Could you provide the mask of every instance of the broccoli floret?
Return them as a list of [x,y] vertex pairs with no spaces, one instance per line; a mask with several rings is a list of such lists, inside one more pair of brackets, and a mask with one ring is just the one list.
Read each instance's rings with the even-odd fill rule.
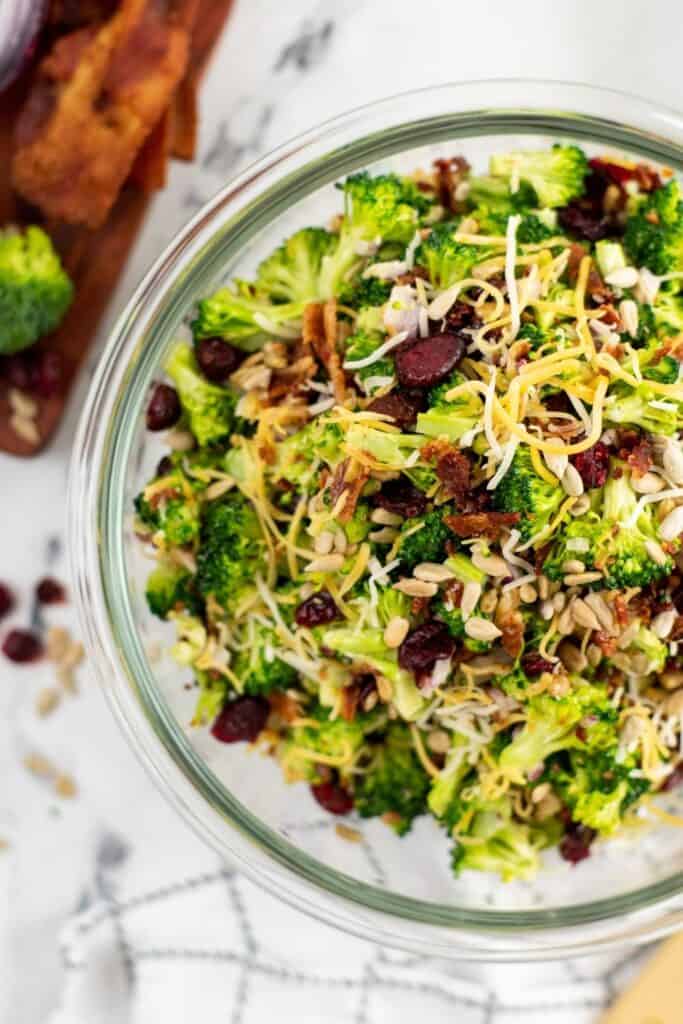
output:
[[385,626],[394,618],[398,617],[410,619],[411,600],[408,596],[397,590],[392,587],[385,587],[380,590],[378,595],[377,612],[382,626]]
[[70,305],[73,297],[73,284],[64,269],[48,235],[39,227],[29,226],[23,232],[13,228],[0,230],[0,355],[8,355],[26,348],[57,327]]
[[207,598],[211,594],[227,611],[235,606],[245,588],[253,582],[254,577],[262,568],[265,546],[259,520],[252,504],[240,492],[231,492],[223,499],[212,502],[206,507],[201,528],[199,551],[197,555],[197,582],[200,593]]
[[[556,699],[544,694],[531,698],[525,706],[526,720],[522,729],[503,750],[499,758],[499,767],[503,775],[512,782],[520,785],[526,782],[528,773],[539,766],[551,755],[559,751],[590,746],[598,737],[602,740],[604,733],[603,721],[616,719],[616,713],[609,703],[606,687],[582,683],[577,685],[565,698]],[[577,736],[576,727],[587,715],[591,719]],[[594,739],[590,736],[594,727],[599,732]]]
[[377,470],[402,471],[410,469],[412,462],[406,467],[406,463],[415,450],[423,446],[424,438],[415,434],[387,432],[355,423],[346,433],[345,438],[347,452],[358,451],[370,456],[375,461]]
[[397,556],[400,560],[402,571],[410,571],[421,562],[442,562],[446,556],[446,541],[454,536],[443,519],[454,511],[451,505],[442,505],[421,516],[406,520],[401,527]]
[[638,349],[638,360],[642,376],[646,379],[665,384],[676,384],[679,378],[680,365],[677,359],[667,354],[658,338],[654,337],[646,347]]
[[336,237],[324,229],[316,227],[308,227],[297,232],[290,237],[259,265],[255,286],[258,292],[276,303],[307,303],[321,298],[320,274],[323,257],[336,245]]
[[232,664],[233,671],[242,683],[243,692],[252,695],[264,695],[276,690],[284,690],[294,685],[298,678],[296,670],[278,657],[273,651],[280,646],[276,633],[250,618],[246,632],[241,638],[241,646]]
[[344,193],[345,205],[345,217],[352,229],[359,232],[359,237],[368,240],[381,239],[386,242],[408,243],[412,238],[421,215],[427,212],[432,201],[410,180],[391,173],[373,176],[366,172],[360,172],[349,177],[340,187]]
[[317,704],[306,709],[306,723],[291,728],[280,748],[280,759],[286,778],[290,781],[302,780],[313,783],[321,781],[317,767],[321,763],[332,763],[342,779],[346,778],[363,743],[365,732],[377,725],[377,715],[357,715],[352,722],[339,718],[330,721],[327,709]]
[[390,724],[380,744],[375,747],[371,761],[357,777],[354,786],[354,800],[356,808],[361,817],[375,817],[388,813],[392,815],[392,826],[399,836],[409,832],[414,818],[426,812],[426,800],[430,785],[430,779],[415,752],[409,727],[403,723],[395,722]]
[[543,242],[557,234],[557,230],[545,223],[537,214],[528,214],[523,216],[518,226],[516,235],[517,241],[521,244],[535,244]]
[[[370,355],[386,340],[384,335],[373,331],[358,330],[346,340],[345,363],[363,359]],[[377,378],[393,378],[395,374],[394,360],[387,357],[378,360],[367,366],[352,371],[364,385],[368,379]],[[369,395],[374,390],[369,384],[365,389]]]
[[638,652],[644,655],[648,660],[648,669],[640,674],[659,673],[663,671],[669,655],[667,643],[662,641],[651,629],[641,625],[629,648],[629,652]]
[[[676,337],[683,331],[683,296],[678,290],[680,282],[670,282],[662,285],[659,289],[654,306],[639,306],[639,316],[643,314],[643,309],[648,311],[654,325],[654,329],[659,337],[663,338]],[[648,322],[646,313],[646,323]]]
[[194,576],[172,562],[161,561],[148,578],[145,593],[149,609],[155,615],[161,618],[166,618],[170,612],[185,609],[190,615],[201,615],[203,603],[194,586]]
[[250,286],[238,281],[236,289],[225,287],[198,303],[198,314],[191,326],[195,339],[218,336],[224,338],[237,347],[248,352],[258,350],[268,338],[272,337],[271,324],[276,328],[292,328],[292,338],[297,336],[296,329],[303,313],[305,302],[274,304],[261,297],[255,296]]
[[581,538],[590,546],[585,550],[581,550],[580,557],[588,569],[597,569],[604,573],[600,586],[619,589],[635,586],[642,587],[672,572],[674,562],[668,557],[661,565],[648,554],[647,542],[658,539],[657,521],[651,505],[642,506],[634,524],[631,520],[636,511],[638,496],[632,489],[627,474],[617,477],[611,476],[604,487],[601,504],[597,503],[594,509],[573,520],[560,533],[544,566],[544,573],[554,580],[561,580],[563,562],[576,556],[577,548],[567,543],[572,539]]
[[655,274],[662,275],[679,270],[683,267],[683,202],[678,181],[672,180],[666,185],[654,190],[627,221],[624,239],[624,245],[632,263],[638,267],[646,267]]
[[175,466],[169,473],[152,481],[135,499],[134,506],[141,524],[153,533],[155,543],[160,547],[182,547],[192,544],[199,534],[200,522],[200,508],[196,493],[198,484],[185,476],[180,467]]
[[517,337],[518,340],[524,340],[528,341],[533,351],[548,343],[551,339],[549,332],[543,329],[534,323],[529,322],[523,324],[518,332]]
[[[320,460],[330,468],[334,468],[343,458],[341,447],[343,436],[340,425],[328,422],[324,416],[319,416],[300,430],[288,436],[276,446],[276,461],[272,468],[272,475],[275,480],[282,479],[302,489],[309,488],[318,471],[316,465]],[[228,472],[232,472],[231,467],[226,467]]]
[[348,307],[355,310],[361,310],[383,306],[388,301],[394,282],[382,280],[376,277],[363,277],[358,280],[342,287],[337,297],[339,305]]
[[560,761],[550,766],[547,777],[570,811],[572,819],[604,835],[610,835],[620,826],[625,810],[639,800],[650,788],[651,784],[647,779],[630,774],[638,765],[634,754],[623,760],[617,759],[618,747],[613,746],[607,749],[595,752],[572,751],[563,765]]
[[166,371],[175,384],[183,411],[187,418],[188,424],[200,446],[213,445],[227,440],[232,430],[237,396],[233,391],[208,381],[200,372],[194,355],[190,347],[180,343],[172,351],[165,365]]
[[664,398],[645,383],[633,388],[619,382],[611,390],[605,406],[605,417],[610,423],[625,424],[640,427],[650,433],[672,435],[683,426],[683,407],[672,397]]
[[451,736],[451,747],[447,754],[444,766],[437,776],[432,779],[427,800],[429,811],[450,831],[462,814],[458,798],[460,787],[472,769],[467,757],[469,746],[468,740],[461,734],[453,732]]
[[520,182],[520,186],[515,193],[510,192],[509,183],[503,178],[489,175],[469,177],[468,201],[475,207],[469,213],[479,222],[481,233],[490,234],[505,234],[507,219],[510,215],[530,210],[536,205],[536,196],[534,190],[525,182]]
[[494,155],[490,158],[489,169],[492,176],[502,178],[509,182],[515,175],[522,182],[532,187],[537,197],[539,206],[553,208],[563,206],[584,192],[584,182],[588,169],[588,161],[582,150],[576,146],[555,145],[550,150],[534,151],[521,151]]
[[466,842],[456,843],[452,861],[453,870],[456,875],[465,870],[472,870],[498,873],[504,881],[533,878],[539,867],[538,851],[549,843],[546,830],[515,820],[509,798],[502,797],[496,800],[474,799],[463,805],[463,811],[475,809],[465,836]]
[[451,441],[457,441],[465,434],[473,429],[482,420],[483,404],[479,395],[471,391],[462,393],[449,401],[446,397],[451,390],[465,382],[465,377],[456,371],[445,381],[430,390],[428,398],[429,402],[429,410],[418,414],[416,429],[419,433],[432,437],[445,437]]
[[457,231],[457,223],[452,221],[438,223],[432,229],[428,237],[420,244],[415,253],[416,262],[427,270],[431,283],[438,289],[446,289],[451,285],[470,276],[473,266],[485,261],[494,250],[489,247],[480,245],[470,245],[456,241],[454,236]]
[[384,640],[383,629],[365,629],[361,632],[348,627],[337,627],[324,630],[321,639],[321,645],[346,658],[379,673],[391,682],[393,687],[393,700],[401,718],[405,720],[412,720],[424,709],[425,701],[416,684],[412,673],[406,671],[398,666],[397,650],[388,648]]
[[539,476],[534,469],[529,448],[520,445],[517,449],[510,468],[494,492],[494,505],[497,511],[512,513],[520,513],[521,517],[516,526],[524,540],[528,540],[548,526],[563,500],[564,496],[562,489],[550,484]]

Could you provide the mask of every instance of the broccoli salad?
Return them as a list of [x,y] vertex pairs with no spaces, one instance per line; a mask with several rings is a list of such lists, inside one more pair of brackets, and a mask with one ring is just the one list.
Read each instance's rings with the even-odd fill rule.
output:
[[217,742],[250,741],[278,760],[287,781],[304,783],[330,814],[380,818],[401,836],[420,815],[433,815],[449,840],[453,869],[497,872],[504,880],[532,878],[547,846],[573,864],[590,855],[591,845],[649,815],[667,817],[652,798],[683,779],[683,451],[683,198],[673,174],[615,156],[590,159],[576,146],[558,145],[543,151],[501,153],[479,175],[459,156],[408,175],[357,173],[340,184],[340,211],[330,225],[299,229],[260,264],[253,280],[237,280],[197,303],[191,344],[178,341],[148,402],[147,427],[165,433],[169,451],[135,502],[137,534],[157,558],[146,588],[150,610],[176,627],[172,656],[191,671],[198,691],[193,725],[209,727]]

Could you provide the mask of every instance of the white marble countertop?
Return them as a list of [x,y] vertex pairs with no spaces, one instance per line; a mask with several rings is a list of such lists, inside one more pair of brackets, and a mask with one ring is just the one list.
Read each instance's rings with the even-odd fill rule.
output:
[[[168,189],[158,197],[108,312],[109,324],[154,256],[189,215],[234,172],[274,145],[342,110],[394,92],[452,80],[521,76],[573,80],[628,90],[674,107],[680,104],[680,39],[665,27],[676,23],[677,9],[672,0],[653,0],[647,5],[589,0],[554,6],[542,0],[483,0],[470,6],[433,0],[317,0],[290,0],[282,5],[269,0],[239,0],[203,89],[199,165],[175,165]],[[128,764],[132,758],[96,692],[92,692],[83,671],[83,692],[47,719],[35,718],[35,696],[50,676],[44,665],[17,669],[0,662],[0,837],[10,838],[10,848],[0,855],[0,1009],[13,1024],[42,1023],[56,1004],[61,975],[56,937],[64,917],[72,912],[92,876],[96,838],[104,827],[115,834],[137,829],[152,837],[156,820],[170,814],[137,767],[130,769],[136,779],[135,806],[109,784],[115,765],[101,763],[100,749]],[[65,497],[68,455],[89,375],[86,370],[56,439],[46,452],[31,462],[0,456],[4,532],[0,548],[0,579],[10,582],[22,599],[10,623],[26,623],[32,615],[31,586],[46,571],[66,579]],[[80,792],[74,801],[60,801],[21,768],[22,756],[35,749],[47,754],[76,777]],[[69,608],[50,613],[50,622],[72,621]]]

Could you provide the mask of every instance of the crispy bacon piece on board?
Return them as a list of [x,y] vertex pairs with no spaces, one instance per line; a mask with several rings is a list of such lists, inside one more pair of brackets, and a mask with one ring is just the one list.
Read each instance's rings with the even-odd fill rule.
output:
[[13,184],[19,193],[50,217],[95,228],[104,222],[144,143],[162,119],[187,66],[191,32],[200,0],[123,0],[114,15],[101,26],[85,28],[61,37],[39,66],[36,79],[17,122],[12,169]]

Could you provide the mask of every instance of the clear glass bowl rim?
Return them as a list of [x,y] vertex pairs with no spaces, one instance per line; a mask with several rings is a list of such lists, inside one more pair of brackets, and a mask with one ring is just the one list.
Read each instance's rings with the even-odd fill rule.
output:
[[364,938],[420,953],[464,959],[523,960],[574,955],[652,939],[683,926],[683,910],[675,898],[683,892],[683,871],[643,888],[591,903],[529,911],[476,910],[438,906],[363,884],[311,858],[259,821],[204,767],[159,696],[137,635],[127,591],[122,530],[123,483],[137,416],[165,339],[163,327],[176,316],[190,283],[280,212],[288,202],[375,159],[427,142],[500,132],[534,132],[590,139],[618,149],[631,149],[683,172],[683,118],[677,113],[628,94],[573,83],[513,79],[449,84],[406,93],[353,110],[307,132],[257,161],[218,192],[177,235],[147,273],[115,325],[99,363],[77,431],[71,460],[68,515],[72,572],[80,622],[93,667],[123,732],[163,793],[209,844],[262,886],[295,907]]

